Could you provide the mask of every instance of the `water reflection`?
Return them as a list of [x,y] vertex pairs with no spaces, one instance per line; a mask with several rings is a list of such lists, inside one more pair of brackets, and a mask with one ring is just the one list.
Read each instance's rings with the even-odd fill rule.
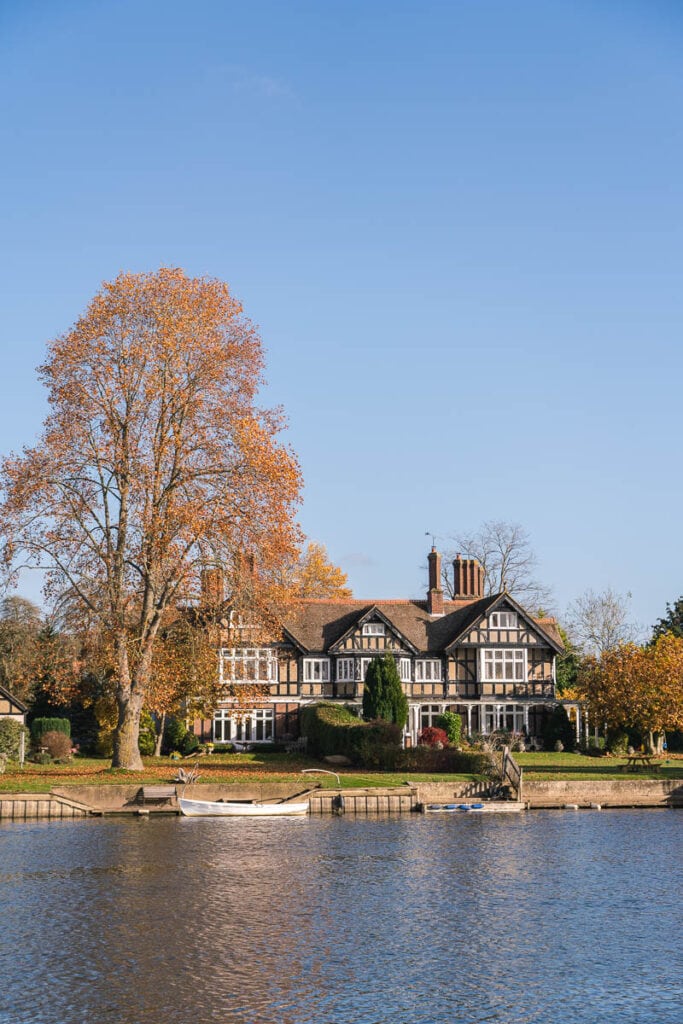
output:
[[600,813],[551,812],[509,816],[249,820],[176,819],[9,824],[0,826],[0,1021],[4,1024],[69,1024],[110,1020],[122,1024],[159,1024],[164,1021],[306,1024],[418,1024],[437,1021],[564,1022],[571,1024],[617,1019],[623,1024],[679,1022],[682,997],[678,936],[683,868],[680,855],[683,817],[677,812],[628,811]]

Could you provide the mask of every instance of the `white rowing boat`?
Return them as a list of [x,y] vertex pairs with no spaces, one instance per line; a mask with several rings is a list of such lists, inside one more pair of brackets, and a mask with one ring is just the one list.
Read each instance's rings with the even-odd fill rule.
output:
[[308,802],[296,802],[270,803],[266,802],[206,801],[188,799],[180,797],[179,802],[181,814],[188,816],[280,816],[305,815],[309,810]]

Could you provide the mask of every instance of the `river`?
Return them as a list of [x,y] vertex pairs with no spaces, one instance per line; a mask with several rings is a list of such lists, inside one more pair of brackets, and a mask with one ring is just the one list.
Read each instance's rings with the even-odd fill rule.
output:
[[681,938],[683,878],[683,814],[679,811],[540,811],[523,814],[260,820],[152,818],[9,823],[0,825],[0,1022],[6,1024],[210,1024],[435,1024],[439,1022],[679,1024],[683,1018]]

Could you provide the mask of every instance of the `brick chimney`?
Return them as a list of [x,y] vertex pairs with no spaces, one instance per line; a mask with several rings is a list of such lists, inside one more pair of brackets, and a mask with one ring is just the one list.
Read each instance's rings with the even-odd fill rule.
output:
[[223,603],[225,596],[225,581],[223,569],[217,566],[206,568],[201,571],[201,602],[203,606],[215,607]]
[[464,558],[458,553],[453,563],[454,573],[454,596],[455,600],[465,598],[478,599],[484,596],[484,571],[476,558]]
[[430,615],[437,616],[444,614],[444,598],[443,591],[440,584],[441,570],[441,556],[433,546],[428,556],[429,572],[429,587],[427,597],[427,610]]

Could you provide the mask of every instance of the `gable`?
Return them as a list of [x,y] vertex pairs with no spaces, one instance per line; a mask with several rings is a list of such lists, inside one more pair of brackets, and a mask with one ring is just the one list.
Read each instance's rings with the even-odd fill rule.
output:
[[14,717],[22,717],[28,710],[27,706],[17,698],[12,695],[6,688],[0,685],[0,716],[5,717],[9,716]]
[[371,656],[388,651],[395,653],[416,653],[416,649],[387,616],[375,605],[367,611],[333,644],[329,648],[329,653],[356,652],[368,652]]
[[540,647],[549,647],[559,653],[563,649],[556,636],[533,618],[505,592],[496,597],[460,635],[454,638],[448,649],[452,650],[455,646],[479,646],[488,645]]

